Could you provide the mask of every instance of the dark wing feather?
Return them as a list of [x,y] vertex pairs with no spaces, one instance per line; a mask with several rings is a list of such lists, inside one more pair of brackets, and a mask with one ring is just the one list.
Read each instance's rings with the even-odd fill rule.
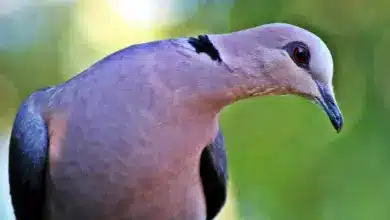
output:
[[17,220],[43,220],[43,210],[45,194],[45,177],[48,152],[48,136],[46,124],[41,114],[41,110],[39,104],[45,96],[44,89],[31,95],[21,106],[15,118],[10,140],[9,157],[9,176],[11,199],[15,214]]
[[228,180],[227,161],[227,156],[224,142],[224,138],[220,130],[216,137],[212,143],[206,146],[201,155],[200,172],[201,177],[205,196],[207,211],[207,220],[211,220],[218,214],[225,203],[227,195],[227,184]]

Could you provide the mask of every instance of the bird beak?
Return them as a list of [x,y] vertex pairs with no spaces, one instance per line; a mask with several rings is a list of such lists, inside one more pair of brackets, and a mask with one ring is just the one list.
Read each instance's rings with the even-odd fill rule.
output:
[[317,84],[321,97],[316,97],[315,100],[316,103],[321,106],[321,108],[325,111],[331,122],[334,128],[335,128],[337,132],[340,132],[343,126],[343,116],[334,96],[333,93],[329,87],[317,82]]

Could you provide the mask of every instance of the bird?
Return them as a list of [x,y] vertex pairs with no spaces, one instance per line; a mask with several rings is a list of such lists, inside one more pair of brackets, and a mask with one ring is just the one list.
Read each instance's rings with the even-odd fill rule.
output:
[[11,198],[16,220],[67,219],[123,220],[130,219],[174,219],[207,220],[215,218],[225,203],[228,184],[227,153],[223,134],[219,124],[219,116],[222,109],[240,100],[271,95],[294,95],[303,97],[319,106],[326,114],[336,131],[340,132],[344,123],[343,115],[337,103],[333,86],[333,60],[331,52],[323,40],[313,32],[292,24],[284,23],[269,23],[227,33],[211,34],[163,39],[129,46],[108,55],[65,82],[40,89],[30,94],[21,104],[14,119],[9,148],[9,181]]

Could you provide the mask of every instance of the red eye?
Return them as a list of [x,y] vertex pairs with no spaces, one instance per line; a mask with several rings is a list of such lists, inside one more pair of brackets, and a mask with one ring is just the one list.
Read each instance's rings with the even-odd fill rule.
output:
[[296,62],[302,64],[308,64],[310,58],[310,54],[308,50],[305,48],[301,47],[297,46],[299,47],[294,48],[293,54],[293,58],[295,61]]

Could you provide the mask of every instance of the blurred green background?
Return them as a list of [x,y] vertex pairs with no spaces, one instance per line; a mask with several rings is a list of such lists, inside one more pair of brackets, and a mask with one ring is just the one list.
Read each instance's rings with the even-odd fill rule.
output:
[[285,22],[301,26],[319,35],[329,45],[335,60],[335,74],[334,83],[337,97],[345,118],[344,131],[336,135],[324,113],[314,105],[298,97],[266,97],[242,101],[223,110],[221,121],[227,144],[230,173],[229,202],[218,219],[295,220],[390,220],[390,137],[387,131],[390,127],[390,81],[388,52],[390,48],[390,1],[382,0],[172,0],[0,0],[0,206],[0,219],[13,219],[8,190],[7,173],[7,159],[9,131],[18,106],[25,97],[38,88],[59,83],[75,75],[104,56],[129,45],[152,40],[203,33],[220,33],[234,31],[272,22]]

